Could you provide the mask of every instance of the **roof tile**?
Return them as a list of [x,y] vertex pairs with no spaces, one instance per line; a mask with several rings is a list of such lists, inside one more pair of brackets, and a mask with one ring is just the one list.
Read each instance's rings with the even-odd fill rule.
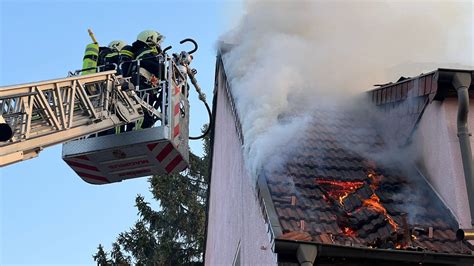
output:
[[[344,245],[367,246],[378,248],[393,248],[454,253],[471,253],[472,247],[469,243],[455,240],[456,222],[429,186],[423,185],[425,181],[421,176],[414,174],[408,178],[400,169],[407,166],[393,165],[388,169],[368,155],[384,149],[383,143],[375,130],[366,123],[357,119],[346,113],[317,110],[309,130],[305,134],[306,138],[281,170],[267,175],[267,182],[282,229],[284,233],[280,238],[293,239],[305,239],[319,243]],[[402,213],[407,213],[409,230],[414,236],[404,236]],[[414,86],[409,81],[402,84],[399,95],[392,99],[405,98],[407,86]],[[433,239],[428,236],[428,227],[433,227]],[[372,149],[360,152],[359,147],[368,147]],[[405,244],[407,237],[413,239]],[[295,204],[291,205],[293,195]]]

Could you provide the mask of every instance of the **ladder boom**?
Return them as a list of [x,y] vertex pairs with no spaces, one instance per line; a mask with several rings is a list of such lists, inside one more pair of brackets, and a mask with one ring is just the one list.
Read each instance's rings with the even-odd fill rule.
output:
[[34,157],[44,148],[105,130],[137,120],[143,117],[142,107],[133,90],[123,92],[121,84],[126,81],[113,70],[82,76],[75,76],[59,79],[4,87],[0,87],[0,115],[12,129],[13,135],[11,139],[0,143],[0,167],[16,162]]

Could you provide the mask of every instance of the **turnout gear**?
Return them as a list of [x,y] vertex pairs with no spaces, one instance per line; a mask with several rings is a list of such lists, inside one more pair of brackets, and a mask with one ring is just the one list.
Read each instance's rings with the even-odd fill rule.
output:
[[[132,46],[128,45],[123,41],[119,40],[115,40],[110,43],[107,47],[101,47],[99,58],[99,65],[104,65],[104,67],[100,70],[104,71],[111,70],[115,69],[115,65],[117,66],[117,72],[125,76],[129,76],[130,68],[130,64],[125,62],[132,61],[134,58],[134,54],[132,51]],[[121,63],[123,63],[120,70],[119,66]]]
[[[155,46],[151,47],[146,43],[140,40],[138,40],[133,43],[131,48],[132,52],[136,55],[136,59],[141,59],[140,66],[142,68],[151,74],[159,78],[163,77],[162,76],[162,72],[164,71],[163,67],[158,58],[158,55],[162,52],[160,46]],[[140,70],[135,71],[140,73]]]
[[[115,40],[109,43],[108,47],[101,47],[100,51],[99,60],[99,65],[104,66],[100,68],[101,71],[116,70],[118,74],[121,74],[126,77],[130,75],[130,68],[131,64],[130,61],[134,60],[134,55],[131,50],[131,46],[120,40]],[[98,136],[108,135],[113,134],[120,131],[124,132],[126,128],[130,128],[134,125],[131,123],[127,125],[124,125],[115,129],[111,129],[98,133]]]
[[[157,109],[161,108],[162,92],[155,89],[153,89],[158,87],[160,81],[164,75],[164,62],[160,62],[159,56],[162,52],[160,45],[165,37],[155,31],[147,30],[142,32],[137,36],[137,40],[132,45],[132,50],[136,56],[136,60],[140,60],[140,66],[135,65],[135,68],[133,72],[138,74],[133,76],[132,81],[135,86],[138,86],[140,92],[147,94],[148,103]],[[150,128],[157,120],[157,118],[147,112],[145,112],[143,123],[137,126],[141,126],[141,128]]]

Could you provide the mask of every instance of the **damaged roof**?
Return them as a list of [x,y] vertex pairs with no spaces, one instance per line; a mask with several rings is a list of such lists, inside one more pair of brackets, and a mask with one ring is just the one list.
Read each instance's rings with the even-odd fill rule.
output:
[[314,113],[314,119],[302,140],[301,144],[282,169],[266,176],[267,184],[283,234],[278,238],[348,246],[440,252],[447,253],[472,254],[472,246],[466,242],[456,240],[457,223],[420,173],[413,166],[396,164],[386,167],[376,162],[373,158],[386,156],[384,142],[375,129],[363,121],[359,121],[353,114],[320,111]]
[[[328,256],[359,258],[363,260],[371,252],[379,252],[378,258],[384,260],[390,257],[395,261],[412,260],[411,255],[421,256],[416,261],[428,260],[431,255],[431,262],[438,263],[445,256],[454,256],[454,262],[462,257],[471,262],[471,255],[474,248],[469,242],[456,240],[457,222],[429,184],[413,165],[400,162],[387,164],[391,158],[383,158],[387,149],[386,144],[372,123],[361,121],[350,112],[335,112],[331,110],[316,110],[313,115],[313,120],[302,138],[294,141],[298,147],[279,170],[260,175],[258,185],[259,197],[262,201],[262,209],[277,241],[277,252],[283,261],[291,243],[307,243],[322,244]],[[397,113],[408,118],[402,121],[402,137],[409,138],[429,102],[449,94],[437,87],[439,76],[436,71],[427,74],[424,82],[414,79],[405,79],[393,84],[387,84],[368,93],[375,105],[388,109],[408,98],[417,98],[408,102],[405,113]],[[224,82],[224,97],[228,98],[235,119],[238,136],[244,142],[239,121],[225,71],[216,71],[216,81]],[[222,59],[218,56],[216,68],[223,68]],[[444,262],[452,263],[453,257]],[[214,100],[220,92],[216,90]]]

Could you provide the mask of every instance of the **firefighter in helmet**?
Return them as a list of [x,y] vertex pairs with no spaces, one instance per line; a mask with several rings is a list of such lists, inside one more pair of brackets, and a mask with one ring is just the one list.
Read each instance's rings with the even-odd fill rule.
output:
[[[118,74],[120,74],[126,77],[129,76],[130,68],[131,64],[130,62],[134,59],[134,55],[132,51],[132,47],[125,42],[121,40],[115,40],[110,42],[108,46],[99,48],[98,65],[103,67],[98,68],[101,71],[116,70]],[[130,131],[133,127],[133,123],[129,123],[129,124],[118,127],[114,129],[111,129],[104,131],[98,133],[98,136],[108,135],[122,132],[126,131]],[[122,84],[122,89],[128,88],[127,83]]]
[[[137,60],[140,60],[140,67],[135,66],[132,78],[134,85],[138,87],[140,91],[146,91],[148,94],[148,103],[156,109],[161,108],[162,94],[159,87],[159,82],[162,78],[164,73],[164,63],[160,61],[158,56],[162,53],[161,44],[165,37],[153,30],[146,30],[139,33],[136,40],[132,45],[132,50],[135,55]],[[145,112],[144,118],[142,124],[137,126],[137,128],[150,128],[157,120],[158,118]]]
[[115,64],[117,67],[117,72],[125,76],[128,76],[130,69],[129,70],[130,64],[127,64],[127,62],[132,61],[135,57],[131,46],[126,44],[124,41],[119,40],[111,41],[107,47],[101,47],[99,55],[99,65],[104,65],[103,71],[111,70],[115,69]]

